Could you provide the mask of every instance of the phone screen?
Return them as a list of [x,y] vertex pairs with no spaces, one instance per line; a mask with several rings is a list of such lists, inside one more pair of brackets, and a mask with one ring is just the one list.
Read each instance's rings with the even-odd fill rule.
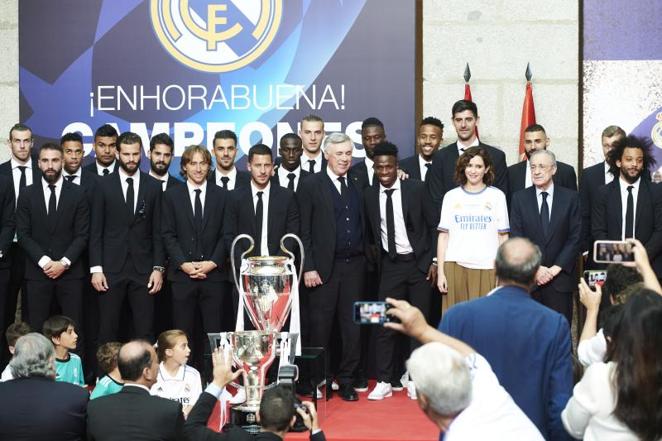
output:
[[603,285],[606,279],[607,275],[607,270],[586,270],[583,274],[586,282],[590,288],[595,288],[596,285],[601,286]]
[[623,241],[595,241],[594,246],[594,261],[598,263],[611,263],[634,262],[634,253],[632,249],[632,243]]
[[390,321],[390,317],[386,315],[386,311],[392,306],[384,302],[375,301],[369,302],[358,301],[354,303],[354,322],[361,325],[366,325],[370,324],[375,325],[379,325],[384,323]]

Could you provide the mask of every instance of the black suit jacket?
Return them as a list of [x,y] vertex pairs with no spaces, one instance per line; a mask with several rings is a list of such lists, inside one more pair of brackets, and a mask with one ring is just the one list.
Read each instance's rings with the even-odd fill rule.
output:
[[[304,161],[301,165],[303,171],[305,171],[309,174],[308,168],[309,164],[307,162],[308,158],[304,155],[300,158]],[[322,160],[321,169],[319,170],[323,171],[325,170],[327,165],[327,161],[323,153],[321,156]],[[277,157],[274,163],[276,166],[280,166],[282,159],[281,157]],[[318,173],[320,172],[315,172]]]
[[[18,189],[14,188],[13,173],[12,175],[11,161],[9,160],[0,165],[0,174],[9,177],[14,193],[15,201],[18,196]],[[33,183],[38,181],[41,177],[41,171],[38,166],[36,158],[32,158],[32,169]]]
[[[216,397],[206,392],[203,392],[191,411],[184,425],[184,433],[188,441],[282,441],[280,437],[270,432],[261,432],[255,435],[251,435],[239,427],[232,425],[224,426],[223,431],[219,433],[213,431],[207,428],[207,422],[212,412],[217,401]],[[311,441],[325,441],[325,436],[323,432],[318,432],[317,434],[309,436]]]
[[421,180],[421,173],[419,161],[419,155],[415,153],[415,155],[405,158],[399,161],[399,168],[405,172],[409,177],[411,179]]
[[579,189],[580,193],[582,213],[582,253],[587,251],[592,255],[593,240],[591,232],[591,216],[592,208],[598,196],[599,189],[606,184],[604,170],[604,161],[584,169],[581,175]]
[[[83,167],[83,170],[93,174],[98,177],[102,177],[105,175],[100,175],[98,172],[96,165],[96,159],[94,159],[93,162]],[[111,170],[111,174],[118,171],[117,170],[117,169],[119,165],[117,160],[116,159],[113,166],[113,170]]]
[[[553,178],[553,181],[556,188],[560,186],[577,192],[577,180],[575,171],[573,167],[563,162],[557,161],[557,171]],[[509,167],[508,168],[509,190],[511,195],[525,188],[526,178],[526,174],[531,172],[526,167],[527,161],[522,161]]]
[[10,179],[5,176],[0,175],[0,251],[3,255],[0,258],[0,268],[8,268],[12,265],[9,256],[9,249],[13,241],[15,230],[15,207],[13,185]]
[[[319,274],[323,282],[327,281],[331,274],[335,257],[336,239],[336,230],[334,206],[331,191],[329,175],[325,171],[321,173],[316,173],[306,179],[306,184],[300,188],[297,194],[301,219],[300,236],[305,250],[304,272],[316,270]],[[355,193],[356,198],[361,201],[362,197],[360,189],[354,180],[348,178],[348,188]],[[359,204],[361,222],[364,223],[363,204]],[[365,232],[362,233],[365,241]]]
[[579,193],[555,184],[551,209],[549,230],[547,236],[543,234],[537,199],[535,185],[512,194],[510,221],[510,233],[512,237],[526,237],[538,246],[542,252],[542,265],[548,267],[555,265],[561,266],[562,270],[550,283],[557,291],[566,292],[573,291],[577,283],[575,267],[580,245],[581,223]]
[[[288,189],[272,184],[269,191],[268,210],[267,236],[269,255],[278,255],[283,254],[280,248],[280,240],[286,234],[291,233],[299,235],[300,224],[299,211],[294,193]],[[250,186],[233,191],[230,195],[230,200],[224,223],[225,231],[225,240],[228,253],[235,237],[240,234],[247,234],[257,241],[257,226],[254,205],[252,201],[252,188]],[[238,241],[235,251],[235,261],[239,264],[241,255],[248,247],[248,241]],[[285,246],[290,250],[294,252],[296,244],[287,240]],[[254,249],[249,256],[259,255],[259,250]]]
[[[251,176],[249,172],[237,170],[237,174],[236,179],[234,190],[245,187],[250,186]],[[208,182],[210,182],[216,186],[216,168],[209,173]]]
[[[311,173],[306,171],[302,169],[300,169],[300,174],[299,179],[296,186],[294,190],[295,192],[299,189],[302,184],[302,183],[307,177],[311,175]],[[280,185],[280,181],[278,175],[278,170],[280,166],[281,165],[276,165],[274,168],[274,176],[272,176],[271,181],[273,185],[281,186]],[[283,187],[287,189],[287,186]]]
[[138,192],[135,196],[137,201],[134,216],[129,215],[120,180],[120,175],[117,171],[100,179],[91,214],[89,265],[93,267],[101,265],[105,273],[119,273],[130,252],[136,270],[141,274],[149,274],[154,266],[163,266],[165,258],[161,234],[161,210],[162,194],[161,185],[153,178],[142,172],[138,174],[140,181]]
[[[405,180],[400,182],[400,192],[403,215],[407,231],[407,237],[416,257],[418,269],[427,274],[433,255],[436,251],[435,216],[424,183],[416,180]],[[366,219],[366,240],[371,250],[367,255],[371,258],[377,258],[375,263],[379,269],[381,262],[380,258],[383,249],[381,235],[381,217],[379,200],[381,188],[379,185],[366,188],[364,192],[364,199]]]
[[53,260],[59,260],[65,257],[71,261],[71,267],[61,275],[62,280],[83,278],[88,272],[84,266],[82,256],[88,244],[90,217],[88,199],[83,189],[77,185],[63,180],[54,223],[49,222],[41,178],[33,185],[26,187],[19,198],[16,214],[18,244],[26,251],[27,259],[25,277],[32,280],[50,280],[43,272],[37,263],[44,256],[48,256]]
[[368,170],[364,160],[361,161],[351,166],[348,172],[348,177],[356,184],[359,189],[363,190],[370,186],[369,173],[373,174],[372,186],[378,186],[379,184],[378,180],[374,174],[374,170]]
[[[453,143],[439,150],[434,154],[432,164],[426,176],[426,181],[427,187],[435,207],[436,212],[440,215],[443,198],[446,192],[458,186],[454,179],[456,164],[459,157],[457,143]],[[479,147],[485,148],[490,156],[493,164],[495,175],[495,180],[493,185],[503,191],[507,199],[509,194],[506,160],[504,152],[499,149],[480,142]]]
[[[202,228],[199,232],[194,222],[193,209],[187,185],[175,185],[166,191],[163,198],[162,215],[162,222],[161,226],[165,248],[169,257],[169,280],[176,281],[189,281],[190,277],[179,268],[184,262],[201,261],[211,260],[219,266],[206,275],[209,281],[220,281],[224,279],[221,269],[224,267],[227,254],[223,241],[224,219],[227,203],[228,193],[212,183],[208,182],[206,187],[203,213]],[[201,254],[196,255],[196,246]]]
[[[650,260],[658,278],[662,278],[662,187],[658,184],[654,184],[641,177],[635,210],[635,236],[645,247]],[[592,206],[591,220],[592,224],[592,235],[594,240],[622,240],[622,206],[620,192],[620,180],[617,176],[610,184],[601,187],[598,191],[597,198]]]
[[88,406],[87,431],[89,441],[123,441],[127,440],[140,441],[183,440],[183,426],[184,422],[181,403],[150,395],[148,391],[138,387],[125,385],[120,392],[91,400]]
[[67,383],[55,381],[45,377],[22,378],[0,383],[0,440],[68,441],[85,440],[86,428],[86,409],[89,397],[88,391],[81,387]]

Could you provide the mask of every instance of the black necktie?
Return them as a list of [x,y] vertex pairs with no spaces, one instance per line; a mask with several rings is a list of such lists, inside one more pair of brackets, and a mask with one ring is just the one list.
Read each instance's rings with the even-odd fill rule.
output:
[[388,254],[393,261],[397,255],[395,239],[395,226],[394,211],[393,206],[392,195],[395,189],[389,189],[384,191],[387,197],[386,204],[386,222],[387,232]]
[[51,226],[55,223],[56,207],[56,191],[55,193],[56,186],[53,184],[49,184],[48,186],[50,190],[50,194],[48,208],[48,222]]
[[194,215],[194,219],[196,226],[197,227],[198,227],[202,224],[203,210],[201,200],[201,189],[195,189],[194,191],[196,195],[195,196]]
[[346,182],[346,178],[342,176],[337,178],[340,182],[341,184],[341,197],[344,198],[347,196],[348,192],[348,188]]
[[546,237],[549,229],[549,207],[547,201],[548,192],[541,192],[542,198],[541,211],[540,209],[541,223],[544,237],[545,235]]
[[222,188],[227,189],[227,185],[229,181],[229,177],[224,176],[220,178],[221,180],[222,185],[221,186]]
[[74,175],[67,175],[69,176],[64,176],[64,177],[68,182],[73,183],[75,179],[78,176]]
[[109,174],[110,173],[109,169],[105,168],[104,168],[102,172],[103,176],[105,176]]
[[263,224],[262,226],[263,210],[263,203],[262,198],[263,192],[258,190],[257,194],[258,200],[256,204],[256,210],[255,208],[256,218],[256,229],[257,237],[255,241],[256,247],[255,251],[256,255],[261,255],[261,244],[262,232]]
[[309,171],[311,173],[315,173],[314,168],[316,164],[316,160],[308,160],[309,168],[308,172]]
[[634,187],[631,185],[627,187],[628,194],[627,199],[626,213],[625,220],[625,228],[624,239],[630,238],[634,238],[634,203],[632,191]]
[[427,170],[429,170],[431,166],[431,163],[426,163],[424,164]]
[[19,182],[19,195],[21,190],[27,186],[26,179],[26,174],[25,172],[27,167],[25,166],[18,166],[19,170],[20,170],[21,174]]
[[294,191],[294,183],[296,175],[293,173],[288,173],[287,177],[289,181],[287,187],[289,189],[293,191]]
[[134,213],[134,197],[133,178],[129,176],[126,180],[126,181],[128,185],[126,196],[126,200],[128,212],[131,217],[133,217]]

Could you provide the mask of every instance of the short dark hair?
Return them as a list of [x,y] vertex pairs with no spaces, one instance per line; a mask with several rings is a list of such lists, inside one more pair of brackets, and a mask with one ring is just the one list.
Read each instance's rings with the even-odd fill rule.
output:
[[150,140],[150,152],[154,150],[155,146],[158,144],[163,144],[169,146],[172,154],[174,151],[174,143],[171,137],[166,133],[160,133],[153,136]]
[[29,325],[25,322],[19,321],[20,322],[15,322],[9,325],[5,332],[5,336],[8,346],[15,346],[17,340],[24,335],[28,334],[32,331]]
[[95,141],[97,137],[118,137],[118,133],[117,131],[112,125],[108,124],[105,124],[101,126],[95,131],[94,137]]
[[231,139],[234,141],[235,145],[238,143],[237,136],[235,132],[231,130],[220,130],[222,131],[217,131],[214,136],[213,142],[214,144],[217,139]]
[[640,137],[633,135],[629,135],[619,142],[615,142],[614,146],[607,155],[607,163],[609,164],[611,173],[615,176],[618,177],[620,173],[619,167],[616,165],[616,161],[620,161],[626,148],[632,148],[639,149],[643,152],[644,171],[648,170],[650,166],[656,164],[656,161],[652,155],[652,142],[650,138]]
[[624,138],[627,136],[625,132],[621,127],[614,125],[610,125],[604,129],[601,135],[601,137],[611,137],[617,135],[622,138]]
[[98,363],[100,369],[106,374],[107,374],[114,370],[117,365],[118,354],[121,347],[121,343],[117,342],[108,342],[98,347],[96,352],[96,356]]
[[200,153],[205,161],[210,167],[212,162],[211,154],[207,148],[203,146],[197,145],[192,145],[185,148],[180,160],[180,174],[182,177],[186,177],[186,172],[185,168],[191,161],[195,153]]
[[139,342],[143,343],[143,352],[137,356],[131,358],[123,357],[119,353],[117,363],[121,377],[126,381],[136,381],[142,377],[143,369],[151,367],[152,360],[151,354],[148,348],[150,345],[147,341],[139,340]]
[[51,142],[47,142],[41,146],[39,150],[39,155],[42,151],[47,150],[52,150],[59,151],[62,155],[63,153],[63,149],[61,145]]
[[525,130],[526,133],[536,132],[540,131],[546,134],[546,132],[543,126],[539,124],[530,124]]
[[[507,281],[526,286],[530,286],[534,283],[536,273],[540,266],[542,259],[542,254],[539,247],[526,238],[519,237],[508,240],[499,246],[495,260],[495,269],[496,275],[501,282]],[[520,250],[514,251],[510,250],[516,242],[524,243],[531,247],[532,252],[525,254]]]
[[277,386],[271,389],[265,390],[261,401],[259,410],[260,422],[261,427],[265,429],[280,432],[287,430],[290,426],[292,418],[295,414],[294,401],[294,397],[292,391],[282,386]]
[[488,186],[493,184],[495,177],[494,168],[489,154],[484,147],[471,147],[466,149],[464,153],[458,158],[456,165],[454,179],[461,187],[467,183],[467,178],[465,174],[465,170],[473,158],[477,156],[481,157],[487,170],[483,178],[483,182]]
[[56,315],[51,317],[44,322],[42,331],[44,336],[50,339],[58,337],[64,332],[66,332],[69,326],[73,326],[75,329],[75,324],[73,320],[66,316],[60,315]]
[[77,132],[66,132],[60,139],[60,143],[61,147],[65,142],[78,142],[82,144],[83,144],[83,139],[81,134]]
[[384,125],[381,120],[375,117],[370,117],[363,120],[361,128],[362,131],[368,127],[375,126],[384,129]]
[[32,129],[28,126],[22,123],[16,123],[10,128],[9,135],[9,140],[13,139],[12,138],[12,132],[15,131],[30,131],[32,135]]
[[324,123],[323,119],[317,115],[311,114],[308,115],[302,118],[302,123],[303,121],[312,122],[319,122]]
[[264,144],[256,144],[249,149],[248,156],[248,162],[252,162],[253,157],[256,155],[269,155],[272,159],[273,162],[272,152],[270,148]]
[[607,268],[607,273],[605,281],[602,287],[602,295],[607,298],[612,297],[617,298],[620,293],[630,286],[644,281],[641,275],[636,269],[619,264],[610,264]]
[[425,125],[432,125],[437,127],[441,129],[442,130],[444,129],[444,125],[441,121],[441,120],[435,117],[429,116],[427,117],[426,117],[420,122],[419,127]]
[[134,144],[138,143],[140,145],[141,151],[143,146],[141,137],[133,132],[128,131],[123,133],[117,138],[116,145],[117,151],[121,151],[121,144]]
[[479,117],[478,116],[477,106],[474,102],[462,99],[458,101],[453,104],[452,109],[452,114],[451,112],[452,118],[456,114],[468,110],[472,112],[475,118]]
[[299,146],[302,146],[302,140],[300,136],[294,133],[288,133],[284,135],[280,138],[279,145],[281,148],[286,140],[291,139],[295,140]]
[[387,141],[382,141],[375,146],[373,153],[373,157],[378,156],[394,156],[397,160],[398,154],[398,149],[396,145]]

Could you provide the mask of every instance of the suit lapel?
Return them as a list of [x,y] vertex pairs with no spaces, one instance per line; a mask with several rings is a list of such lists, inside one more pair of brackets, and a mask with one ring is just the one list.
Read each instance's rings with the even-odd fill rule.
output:
[[403,218],[405,222],[405,227],[407,224],[407,220],[409,205],[409,197],[408,186],[404,184],[408,181],[400,181],[400,193],[402,210],[403,214]]
[[[207,182],[207,187],[205,192],[205,196],[203,212],[202,232],[205,229],[211,215],[216,209],[216,204],[218,203],[218,199],[214,194],[215,188]],[[189,212],[191,218],[192,223],[193,221],[193,208]],[[189,202],[190,204],[190,198],[188,198]]]
[[[277,195],[276,192],[280,189],[277,189],[272,185],[270,189],[268,202],[268,206],[267,231],[267,239],[271,238],[271,234],[274,229],[274,219],[276,216],[276,208],[278,204],[276,200]],[[276,238],[277,241],[281,238]]]
[[[187,215],[187,219],[188,219],[193,230],[195,231],[196,228],[193,215],[194,207],[189,194],[188,185],[185,183],[179,191],[181,191],[182,199],[186,200],[183,202],[186,208],[185,210]],[[209,192],[209,187],[214,184],[208,181],[207,186],[207,195]],[[208,198],[206,194],[205,199],[205,208],[207,203]],[[204,210],[203,212],[205,213],[208,211]]]
[[[145,198],[147,183],[147,176],[138,171],[139,188],[135,203],[135,208],[133,216],[130,216],[130,223],[133,224],[138,218],[137,214],[139,210],[144,209],[146,204],[145,202]],[[158,189],[161,191],[161,188]]]
[[635,215],[634,219],[635,223],[634,230],[635,228],[634,235],[636,237],[641,237],[637,233],[641,224],[642,214],[642,208],[643,204],[650,203],[651,197],[650,199],[649,192],[648,183],[641,178],[638,191],[636,207],[635,208]]
[[555,186],[555,191],[553,197],[550,216],[550,223],[548,233],[545,239],[546,244],[551,238],[555,230],[558,226],[561,221],[560,213],[565,211],[564,206],[566,202],[562,194],[562,192],[558,191],[558,186]]
[[615,190],[608,193],[611,199],[610,203],[607,205],[611,207],[609,214],[613,216],[617,227],[618,237],[621,238],[623,229],[622,220],[622,207],[621,194],[619,178],[617,175],[612,183],[607,185],[613,185]]
[[118,190],[114,192],[117,206],[122,208],[123,215],[126,220],[127,224],[132,224],[132,219],[129,214],[127,205],[123,189],[121,178],[119,172],[116,171],[110,174],[108,179],[113,179],[113,186]]
[[535,217],[536,232],[535,236],[541,237],[545,239],[543,233],[541,216],[540,215],[540,210],[538,206],[537,195],[534,185],[525,191],[527,191],[526,201],[527,207],[527,211],[530,215]]
[[[334,219],[334,209],[331,191],[336,191],[328,185],[330,182],[332,187],[335,187],[333,183],[328,175],[324,169],[321,173],[323,173],[320,179],[318,180],[318,184],[320,188],[318,194],[322,194],[322,200],[326,209],[328,218],[330,219]],[[333,234],[334,238],[336,233],[335,228],[335,222],[331,222],[334,228]]]

